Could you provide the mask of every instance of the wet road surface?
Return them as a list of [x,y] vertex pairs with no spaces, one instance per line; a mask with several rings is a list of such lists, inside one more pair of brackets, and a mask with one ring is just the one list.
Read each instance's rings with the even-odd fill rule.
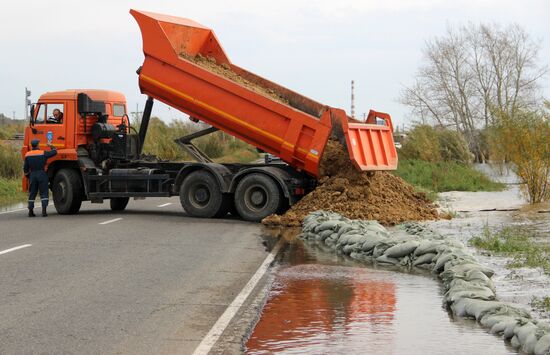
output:
[[513,349],[506,346],[501,339],[488,333],[473,321],[453,318],[442,306],[442,290],[439,282],[428,273],[419,275],[397,272],[385,269],[376,269],[325,252],[296,240],[285,251],[281,262],[274,273],[274,281],[260,319],[246,344],[246,352],[252,354],[266,354],[276,352],[295,354],[326,353],[445,354],[499,354],[516,353]]

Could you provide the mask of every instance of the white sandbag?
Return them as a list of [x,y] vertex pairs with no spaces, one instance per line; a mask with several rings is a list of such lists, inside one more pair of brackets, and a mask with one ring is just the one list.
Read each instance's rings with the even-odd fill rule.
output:
[[390,264],[393,265],[397,265],[399,262],[399,260],[395,258],[388,257],[387,255],[383,255],[378,257],[375,259],[378,263]]
[[546,334],[541,337],[537,342],[534,349],[534,354],[537,355],[545,355],[550,354],[550,334]]
[[415,256],[418,256],[430,253],[434,253],[435,254],[437,250],[437,247],[442,243],[439,241],[425,240],[427,241],[422,241],[415,250],[414,253]]
[[[531,322],[528,322],[522,326],[515,328],[514,332],[517,337],[519,342],[521,345],[525,345],[529,336],[534,333],[538,329],[536,325]],[[534,343],[533,345],[533,350],[534,348]]]
[[385,255],[391,258],[400,258],[410,254],[414,252],[414,250],[418,247],[419,243],[420,242],[414,241],[406,241],[408,242],[401,243],[393,246],[385,250],[384,255]]
[[414,260],[412,265],[415,266],[431,263],[436,254],[434,253],[426,253],[421,255]]

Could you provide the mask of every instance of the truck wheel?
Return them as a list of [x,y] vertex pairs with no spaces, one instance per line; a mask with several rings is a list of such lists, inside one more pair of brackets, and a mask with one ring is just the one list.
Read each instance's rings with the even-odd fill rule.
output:
[[228,208],[227,198],[221,192],[219,185],[214,176],[206,171],[200,170],[192,173],[186,177],[180,189],[180,202],[185,211],[191,216],[204,218],[221,217],[227,214]]
[[243,178],[239,183],[235,192],[235,206],[240,216],[245,220],[257,222],[268,216],[277,212],[282,200],[281,193],[277,184],[274,180],[263,174],[253,173]]
[[110,207],[112,211],[124,211],[127,206],[129,201],[129,197],[117,197],[115,198],[111,198],[110,201]]
[[59,214],[75,214],[79,211],[82,202],[83,186],[79,175],[77,171],[72,169],[61,169],[56,174],[53,181],[52,192],[55,208]]

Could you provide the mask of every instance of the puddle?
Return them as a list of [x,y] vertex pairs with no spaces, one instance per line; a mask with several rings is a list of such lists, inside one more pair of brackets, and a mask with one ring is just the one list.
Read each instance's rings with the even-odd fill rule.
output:
[[275,271],[273,284],[261,316],[246,345],[247,353],[252,354],[284,353],[295,354],[326,353],[366,353],[405,354],[445,353],[450,354],[479,353],[517,353],[511,348],[506,346],[501,339],[486,332],[473,321],[461,319],[455,320],[442,306],[441,284],[429,274],[408,274],[367,267],[352,260],[324,252],[296,240],[291,242],[283,254],[281,262]]

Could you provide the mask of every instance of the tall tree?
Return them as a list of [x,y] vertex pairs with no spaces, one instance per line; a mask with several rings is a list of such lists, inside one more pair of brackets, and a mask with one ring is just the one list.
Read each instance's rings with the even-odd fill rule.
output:
[[418,70],[413,85],[405,88],[401,94],[400,101],[411,108],[413,114],[424,123],[431,122],[444,126],[452,126],[463,132],[473,150],[479,158],[481,153],[477,129],[494,124],[498,118],[495,112],[503,112],[513,117],[518,110],[527,110],[536,108],[542,101],[539,83],[541,78],[549,72],[549,66],[539,64],[538,55],[541,45],[530,38],[527,32],[517,25],[502,26],[484,24],[476,25],[470,24],[456,28],[449,27],[444,35],[427,41],[423,52],[425,61]]

